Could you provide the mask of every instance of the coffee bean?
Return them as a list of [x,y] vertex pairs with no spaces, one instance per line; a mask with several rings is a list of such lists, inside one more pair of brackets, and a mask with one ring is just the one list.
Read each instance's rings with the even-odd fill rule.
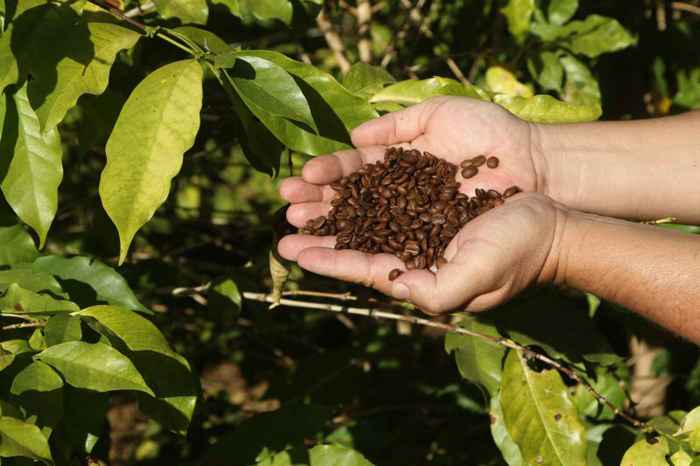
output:
[[508,198],[513,196],[521,191],[519,187],[516,186],[512,186],[504,191],[503,196],[503,198]]
[[403,274],[403,271],[399,269],[392,269],[388,277],[390,281],[393,281]]
[[478,168],[475,167],[471,165],[462,170],[461,173],[462,177],[466,178],[464,179],[469,179],[477,175],[478,173]]
[[499,166],[499,162],[500,162],[498,158],[494,156],[491,156],[486,160],[486,164],[488,168],[493,169],[497,168]]
[[[405,263],[407,270],[444,266],[443,251],[464,225],[477,216],[503,203],[504,199],[520,191],[515,185],[502,194],[492,189],[476,188],[474,198],[459,192],[460,184],[454,178],[458,170],[457,166],[428,153],[391,147],[386,151],[384,160],[363,166],[358,171],[333,183],[331,187],[336,194],[327,215],[309,220],[298,232],[304,234],[336,236],[335,250],[352,249],[370,254],[382,253],[393,254]],[[469,178],[476,176],[479,166],[493,164],[492,158],[478,156],[460,163],[462,177]],[[398,268],[391,273],[402,273]]]

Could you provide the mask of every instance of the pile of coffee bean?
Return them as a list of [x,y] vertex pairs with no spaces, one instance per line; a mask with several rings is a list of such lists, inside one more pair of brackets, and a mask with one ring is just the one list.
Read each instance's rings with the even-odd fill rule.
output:
[[[366,165],[330,186],[337,194],[331,202],[332,207],[328,214],[308,221],[298,233],[321,236],[336,235],[336,249],[351,249],[369,253],[392,253],[404,262],[408,270],[438,268],[446,263],[443,254],[448,244],[465,224],[479,215],[502,204],[504,200],[520,191],[518,187],[510,187],[502,194],[495,190],[476,189],[473,197],[459,192],[460,184],[455,179],[459,167],[427,152],[390,147],[382,161]],[[478,156],[460,163],[462,177],[469,178],[475,176],[482,165],[495,170],[499,164],[499,158]],[[402,271],[396,269],[391,272],[390,279],[396,279]]]

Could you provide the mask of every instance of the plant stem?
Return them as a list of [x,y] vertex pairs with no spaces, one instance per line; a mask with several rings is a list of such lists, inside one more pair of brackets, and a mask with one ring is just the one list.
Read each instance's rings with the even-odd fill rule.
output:
[[[527,357],[535,359],[552,368],[556,369],[583,386],[588,391],[601,403],[605,405],[617,415],[636,427],[641,429],[646,428],[646,424],[616,407],[608,398],[596,391],[594,387],[586,379],[570,368],[547,356],[536,352],[508,338],[499,337],[480,333],[454,325],[434,321],[419,317],[402,315],[371,308],[360,308],[333,304],[310,302],[282,298],[279,303],[284,306],[363,316],[378,319],[399,321],[474,337],[491,344],[498,345],[521,352]],[[261,302],[273,303],[274,301],[271,296],[263,293],[243,292],[242,294],[245,299]]]
[[1,330],[5,331],[17,329],[30,328],[34,328],[43,327],[47,324],[45,322],[36,321],[32,322],[28,322],[13,324],[1,327]]

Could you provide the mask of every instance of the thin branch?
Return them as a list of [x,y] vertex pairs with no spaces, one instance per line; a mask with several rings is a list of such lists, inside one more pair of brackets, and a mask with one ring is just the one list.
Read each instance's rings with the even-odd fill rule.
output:
[[345,301],[356,301],[358,298],[349,292],[343,293],[333,293],[313,291],[297,290],[283,292],[283,296],[306,296],[321,297]]
[[88,0],[88,2],[97,6],[107,11],[116,17],[126,22],[140,30],[142,32],[147,33],[147,29],[146,25],[128,16],[120,10],[111,5],[105,1],[101,0]]
[[459,67],[456,63],[452,58],[448,57],[446,60],[446,62],[449,67],[453,73],[460,81],[461,82],[466,85],[470,83],[469,82]]
[[674,217],[668,217],[660,219],[644,221],[640,223],[651,225],[658,225],[674,223],[678,221],[678,219]]
[[143,4],[139,4],[139,5],[125,12],[124,15],[125,17],[132,18],[137,17],[150,12],[150,11],[155,10],[155,3],[152,1],[148,1]]
[[323,34],[326,41],[333,53],[336,61],[342,72],[344,74],[350,70],[351,66],[350,62],[345,55],[345,47],[339,35],[334,29],[332,24],[326,13],[325,9],[322,9],[316,20],[320,30]]
[[372,59],[372,45],[370,37],[370,26],[372,19],[372,6],[369,0],[358,0],[357,13],[358,31],[360,38],[358,44],[358,48],[360,59],[363,63],[371,63]]
[[35,321],[33,322],[27,322],[8,325],[1,327],[1,330],[5,331],[19,329],[44,327],[47,323],[39,321]]
[[688,3],[682,2],[671,2],[671,8],[675,10],[683,11],[695,14],[700,16],[700,7]]
[[[573,370],[559,362],[545,355],[536,352],[508,338],[498,337],[475,332],[458,326],[434,321],[419,317],[402,315],[371,308],[361,308],[322,303],[309,302],[287,299],[282,299],[279,303],[284,306],[363,316],[372,318],[405,322],[413,324],[474,337],[491,344],[501,346],[521,352],[527,357],[537,360],[552,368],[556,369],[584,387],[601,403],[605,405],[617,415],[637,428],[645,428],[646,424],[616,407],[608,398],[596,391],[586,379]],[[260,293],[244,292],[243,297],[248,300],[271,303],[275,302],[270,295]]]

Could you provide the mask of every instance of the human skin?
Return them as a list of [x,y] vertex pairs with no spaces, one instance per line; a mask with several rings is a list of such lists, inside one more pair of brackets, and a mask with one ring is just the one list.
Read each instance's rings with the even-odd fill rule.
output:
[[700,117],[697,113],[651,121],[565,125],[538,125],[524,122],[495,105],[465,98],[440,98],[369,122],[354,131],[351,138],[358,149],[316,158],[306,164],[301,177],[286,179],[280,187],[281,195],[291,203],[287,219],[296,226],[327,212],[334,194],[328,185],[368,163],[381,159],[387,146],[401,145],[431,152],[455,163],[478,154],[494,155],[502,159],[498,170],[483,170],[477,177],[462,181],[461,191],[471,195],[476,186],[487,186],[502,190],[514,184],[527,191],[465,225],[444,252],[449,263],[435,273],[423,270],[408,271],[391,283],[387,276],[393,268],[406,269],[398,258],[387,254],[368,255],[354,250],[334,251],[334,238],[291,235],[281,239],[278,248],[282,256],[313,272],[373,287],[396,298],[410,300],[427,313],[438,314],[457,309],[481,311],[500,304],[532,284],[555,282],[590,292],[635,311],[692,340],[700,342],[700,238],[650,226],[583,213],[573,209],[626,218],[645,219],[673,216],[687,223],[700,222],[700,142]]

